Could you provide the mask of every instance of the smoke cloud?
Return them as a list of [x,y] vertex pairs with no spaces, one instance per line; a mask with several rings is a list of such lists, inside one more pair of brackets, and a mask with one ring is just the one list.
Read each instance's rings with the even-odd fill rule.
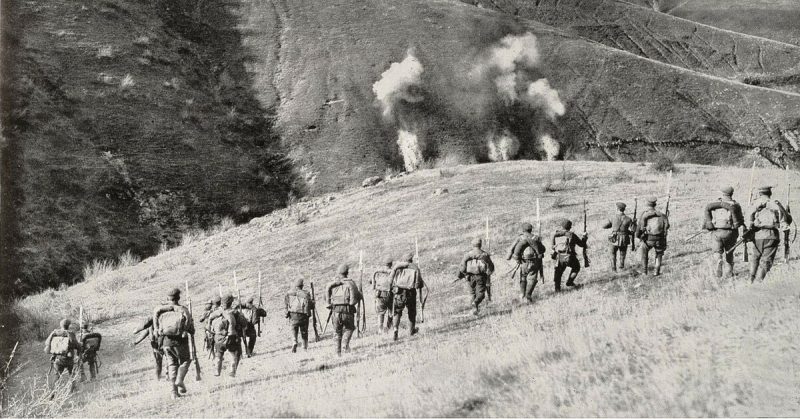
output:
[[393,63],[372,86],[384,123],[396,133],[399,153],[407,171],[416,170],[426,159],[439,162],[453,161],[452,156],[480,161],[504,161],[519,158],[558,159],[563,149],[553,135],[557,130],[557,119],[566,114],[566,106],[561,100],[558,92],[541,73],[538,67],[540,57],[536,38],[531,32],[517,35],[506,35],[494,44],[488,45],[458,62],[449,62],[439,56],[425,58],[410,48],[402,61]]

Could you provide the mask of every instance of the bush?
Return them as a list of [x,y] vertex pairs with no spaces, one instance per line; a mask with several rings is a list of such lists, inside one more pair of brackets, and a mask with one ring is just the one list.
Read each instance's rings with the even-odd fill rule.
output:
[[651,170],[658,172],[664,172],[675,171],[675,164],[673,159],[666,156],[659,156],[651,165]]
[[614,173],[613,177],[612,177],[614,181],[619,183],[630,182],[634,180],[634,178],[626,169],[622,168],[621,168],[616,172]]

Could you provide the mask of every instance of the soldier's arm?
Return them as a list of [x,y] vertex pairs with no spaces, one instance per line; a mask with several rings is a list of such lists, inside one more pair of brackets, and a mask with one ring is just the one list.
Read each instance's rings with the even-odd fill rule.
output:
[[267,315],[266,310],[263,308],[259,307],[255,309],[256,311],[256,315],[259,317],[266,317]]
[[607,220],[602,226],[603,229],[607,229],[612,227],[612,222],[609,220]]
[[414,268],[416,268],[418,284],[417,282],[417,288],[419,289],[423,288],[425,284],[424,281],[421,271],[418,266]]
[[187,332],[192,335],[194,335],[195,331],[195,329],[193,317],[188,307],[183,307],[183,309],[184,313],[187,318]]
[[45,341],[44,347],[45,353],[49,353],[50,344],[52,339],[55,332],[56,331],[52,331],[48,336]]
[[737,229],[744,226],[745,226],[743,211],[741,205],[735,202],[732,206],[733,229]]
[[516,248],[519,238],[517,238],[512,244],[508,251],[508,253],[506,259],[506,260],[510,260],[513,257],[515,248]]
[[488,274],[491,275],[494,273],[495,267],[493,262],[489,254],[488,253],[484,253],[484,255],[485,261],[488,267]]
[[774,201],[778,209],[780,217],[780,221],[783,225],[787,226],[792,224],[793,220],[791,214],[787,212],[785,208],[780,202],[776,201]]
[[470,257],[470,255],[466,253],[462,260],[460,264],[460,273],[466,273],[467,267],[467,262],[469,261]]
[[224,314],[223,314],[226,319],[228,322],[228,328],[227,332],[228,336],[238,336],[238,334],[236,330],[236,316],[232,313],[234,312],[229,312]]

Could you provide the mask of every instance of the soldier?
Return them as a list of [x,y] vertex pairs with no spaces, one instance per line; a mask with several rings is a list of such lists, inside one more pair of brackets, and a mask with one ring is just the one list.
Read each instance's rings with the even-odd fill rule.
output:
[[494,273],[494,265],[489,254],[481,249],[482,245],[482,239],[476,238],[471,243],[473,248],[466,254],[462,260],[461,266],[459,274],[459,278],[466,278],[469,286],[472,299],[473,314],[477,316],[479,313],[479,305],[483,301],[487,283],[489,278]]
[[[419,267],[413,263],[413,254],[407,253],[400,262],[394,263],[390,275],[392,279],[392,291],[394,296],[393,305],[393,339],[396,341],[398,337],[399,326],[404,308],[407,308],[407,314],[410,324],[410,336],[415,334],[419,331],[416,327],[416,299],[418,294],[417,290],[424,288],[424,282]],[[420,305],[422,296],[420,291]]]
[[92,325],[88,322],[83,324],[83,336],[81,340],[81,346],[82,350],[80,372],[81,380],[84,381],[85,377],[83,363],[88,363],[90,376],[90,381],[95,381],[98,371],[97,354],[100,348],[102,337],[100,333],[94,332],[92,330]]
[[247,321],[231,306],[235,298],[229,294],[222,298],[222,305],[220,310],[217,310],[209,317],[212,327],[214,339],[214,355],[215,369],[214,376],[218,376],[221,374],[224,352],[230,352],[233,358],[229,376],[234,378],[240,361],[242,353],[241,338],[240,332],[243,328],[236,323]]
[[244,329],[244,334],[247,338],[245,348],[246,355],[248,358],[252,357],[257,337],[256,327],[262,318],[266,317],[266,312],[263,308],[254,306],[254,297],[249,297],[245,305],[240,311],[241,313],[246,320],[246,325]]
[[153,328],[152,316],[148,316],[140,327],[132,333],[135,335],[142,331],[146,331],[146,333],[140,338],[134,342],[134,346],[149,336],[150,338],[150,343],[154,357],[155,365],[156,379],[157,381],[161,380],[162,365],[163,357],[159,343]]
[[180,289],[175,288],[168,292],[169,303],[155,308],[153,312],[153,329],[159,340],[163,355],[167,362],[167,371],[171,387],[171,395],[174,400],[187,392],[184,380],[191,361],[191,353],[188,334],[194,334],[194,322],[188,308],[180,304]]
[[338,277],[333,281],[327,285],[325,297],[330,311],[329,320],[332,316],[336,335],[336,351],[337,355],[341,355],[343,341],[344,341],[345,352],[350,350],[349,344],[352,334],[355,329],[355,315],[357,312],[357,306],[363,297],[358,287],[352,279],[348,278],[349,270],[349,265],[343,264],[338,267],[337,272]]
[[391,309],[392,307],[393,295],[391,291],[391,271],[393,260],[389,257],[385,257],[383,261],[384,266],[375,272],[371,282],[375,295],[375,310],[378,315],[379,323],[378,329],[383,333],[387,332],[393,323],[393,319]]
[[298,345],[298,334],[302,339],[303,349],[307,351],[308,343],[308,337],[309,319],[314,308],[314,303],[309,292],[303,290],[304,284],[303,279],[297,279],[294,284],[293,289],[289,291],[285,297],[286,318],[290,319],[292,330],[293,343],[292,348],[292,353],[296,352]]
[[625,269],[625,262],[627,249],[630,245],[635,228],[633,220],[625,214],[626,204],[622,202],[616,202],[617,212],[602,226],[605,229],[611,228],[611,233],[609,237],[611,258],[611,267],[613,272],[617,272],[617,255],[619,255],[619,269]]
[[772,194],[771,186],[765,186],[758,189],[758,196],[753,203],[754,207],[748,218],[753,235],[753,254],[751,258],[750,273],[751,282],[757,280],[762,281],[772,266],[780,241],[780,229],[789,227],[793,221],[791,216],[785,209],[780,202],[771,198]]
[[703,228],[712,232],[713,256],[715,265],[714,273],[718,278],[723,276],[723,265],[727,265],[728,276],[733,276],[734,262],[734,254],[730,251],[738,241],[740,227],[744,227],[744,218],[741,205],[732,198],[734,190],[730,185],[721,189],[722,197],[710,203],[705,207]]
[[555,292],[561,291],[561,278],[566,269],[570,267],[570,272],[565,286],[580,288],[580,285],[574,282],[581,268],[575,249],[576,245],[586,249],[586,243],[587,237],[586,233],[581,234],[580,236],[571,231],[572,223],[569,219],[561,222],[561,228],[555,231],[551,241],[552,249],[551,258],[556,261],[556,265],[554,269],[554,276]]
[[655,249],[655,267],[654,276],[659,276],[661,273],[662,262],[664,253],[667,247],[667,242],[666,238],[670,225],[666,214],[656,209],[657,199],[653,197],[647,199],[647,204],[648,208],[642,213],[637,228],[637,233],[641,243],[641,260],[645,275],[648,273],[649,259],[649,250]]
[[[203,312],[199,320],[201,323],[205,321],[210,315],[213,311],[214,309],[214,299],[210,299],[205,303],[204,307]],[[219,299],[217,296],[216,300],[219,301]]]
[[[209,352],[209,357],[213,356],[214,350],[214,334],[211,325],[210,319],[204,326],[205,337],[204,335],[204,349]],[[201,317],[199,322],[204,322],[210,318],[215,311],[221,311],[221,296],[216,296],[211,300],[212,306],[209,311],[205,311]]]
[[539,236],[532,234],[532,225],[529,223],[523,223],[521,227],[521,233],[510,248],[507,257],[507,261],[513,258],[517,265],[515,272],[518,268],[520,276],[520,290],[523,299],[532,302],[532,293],[538,283],[538,279],[542,266],[543,256],[546,250]]
[[74,333],[69,330],[71,323],[69,319],[63,319],[60,323],[60,328],[55,329],[50,333],[45,342],[45,352],[51,355],[51,369],[55,369],[57,380],[66,372],[70,375],[74,372],[75,361],[81,349],[81,347]]

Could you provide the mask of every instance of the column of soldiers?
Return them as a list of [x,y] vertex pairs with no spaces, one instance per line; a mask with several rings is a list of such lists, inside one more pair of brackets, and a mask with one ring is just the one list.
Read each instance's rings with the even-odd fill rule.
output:
[[[733,250],[747,240],[753,243],[753,256],[749,270],[751,281],[763,280],[772,265],[781,238],[780,229],[792,224],[791,216],[780,202],[771,198],[771,187],[760,188],[752,210],[745,219],[741,206],[733,199],[733,187],[721,188],[721,198],[707,205],[704,212],[703,228],[712,232],[714,272],[717,276],[733,273]],[[645,210],[638,219],[627,216],[625,203],[616,203],[616,211],[601,227],[609,230],[609,256],[613,273],[626,267],[627,249],[638,242],[642,268],[645,274],[661,275],[670,225],[668,213],[657,210],[657,198],[649,198]],[[410,336],[417,333],[417,302],[424,304],[421,291],[426,284],[412,254],[406,254],[399,261],[384,257],[382,267],[375,271],[371,281],[379,332],[393,331],[393,340],[397,340],[403,311],[407,313]],[[216,376],[220,375],[225,352],[230,352],[232,359],[229,375],[234,377],[243,352],[252,357],[256,336],[255,327],[267,313],[262,308],[254,306],[252,298],[242,305],[234,305],[234,296],[227,295],[208,302],[200,321],[206,323],[206,347],[213,355]],[[170,302],[155,309],[153,315],[138,331],[148,330],[156,364],[156,377],[160,379],[163,359],[167,360],[168,377],[173,397],[178,397],[186,392],[184,379],[191,359],[186,336],[194,333],[194,324],[187,308],[179,304],[180,290],[176,289],[167,294]],[[363,289],[351,278],[349,265],[338,266],[337,277],[325,287],[325,302],[330,312],[325,327],[330,323],[335,331],[335,353],[350,352],[350,341],[357,328],[357,316],[364,301]],[[510,277],[519,272],[519,292],[524,301],[533,302],[533,292],[543,277],[543,262],[546,249],[540,236],[534,234],[531,223],[523,223],[519,234],[509,249],[506,259],[516,263]],[[572,221],[564,219],[551,236],[550,244],[555,292],[562,291],[562,278],[569,271],[565,283],[567,287],[580,288],[576,280],[581,268],[576,247],[588,248],[588,234],[572,232]],[[490,254],[482,250],[483,240],[478,238],[471,241],[471,248],[461,260],[457,278],[466,280],[469,289],[472,313],[478,316],[495,268]],[[284,299],[286,315],[291,325],[292,341],[291,352],[308,348],[308,328],[316,303],[309,292],[304,291],[304,280],[296,280]],[[60,369],[72,368],[67,360],[58,358]],[[78,342],[67,344],[69,350],[78,348]],[[651,249],[654,256],[652,271],[650,267]]]

